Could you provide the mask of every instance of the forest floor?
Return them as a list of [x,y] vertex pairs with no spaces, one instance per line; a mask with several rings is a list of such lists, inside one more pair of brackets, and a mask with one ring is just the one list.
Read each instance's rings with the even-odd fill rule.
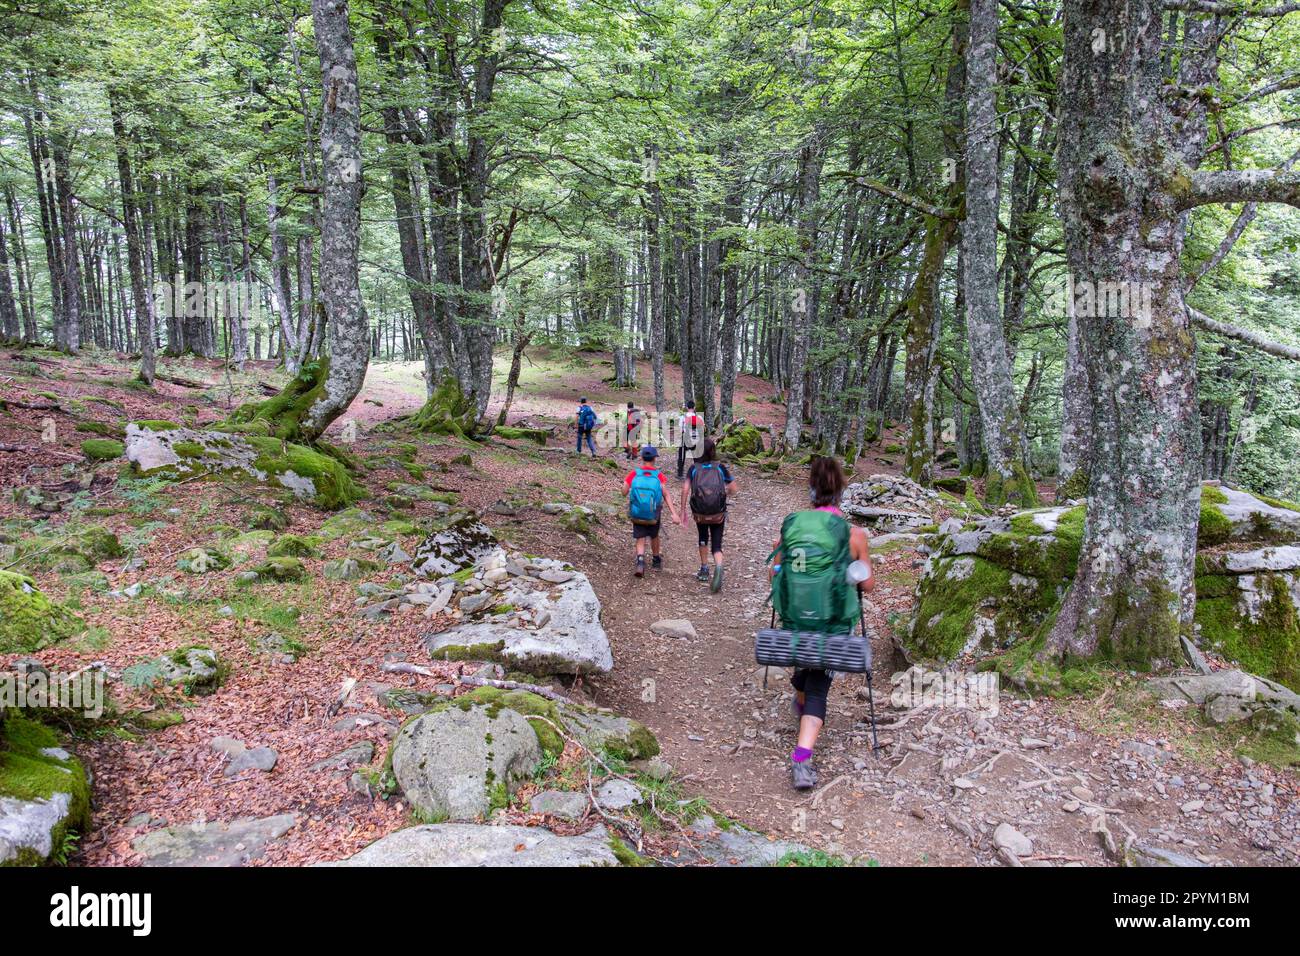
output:
[[[666,530],[664,571],[633,579],[629,528],[620,518],[602,517],[586,538],[566,530],[536,507],[547,500],[618,505],[626,465],[617,449],[595,460],[559,453],[574,437],[564,424],[583,393],[604,413],[630,398],[644,405],[651,389],[646,362],[635,390],[613,390],[608,358],[531,350],[509,419],[559,425],[551,450],[495,440],[486,445],[421,440],[417,459],[432,486],[453,490],[512,546],[572,562],[593,581],[613,649],[615,670],[570,690],[592,702],[642,721],[656,734],[684,792],[746,826],[847,858],[864,857],[885,865],[987,865],[999,862],[989,835],[1005,822],[1033,841],[1023,860],[1038,865],[1110,864],[1092,821],[1103,817],[1119,843],[1128,837],[1221,865],[1300,863],[1300,774],[1239,760],[1190,716],[1160,707],[1133,675],[1114,673],[1100,696],[1031,699],[1002,690],[996,717],[950,708],[891,709],[892,615],[906,617],[922,556],[907,546],[876,556],[877,587],[866,607],[878,661],[873,683],[882,749],[872,752],[861,676],[837,678],[817,760],[822,785],[803,795],[789,787],[789,759],[795,727],[786,675],[754,665],[752,633],[767,622],[765,561],[783,516],[806,502],[802,469],[789,465],[764,478],[741,471],[726,530],[727,581],[718,596],[694,580],[698,562],[694,527]],[[373,743],[372,768],[382,766],[389,733],[380,696],[395,687],[431,691],[474,665],[430,663],[418,640],[430,627],[421,615],[393,615],[372,623],[356,614],[356,582],[331,581],[318,573],[329,547],[304,583],[239,588],[235,568],[194,577],[177,570],[176,555],[210,539],[219,523],[244,528],[249,507],[274,496],[264,489],[211,482],[176,484],[119,478],[116,463],[101,465],[86,488],[77,424],[151,417],[207,424],[281,379],[267,363],[254,363],[228,383],[216,362],[167,361],[165,371],[203,387],[161,383],[153,394],[128,387],[129,365],[102,352],[68,360],[35,350],[0,352],[0,393],[11,405],[0,417],[0,442],[26,450],[0,453],[0,488],[69,489],[70,503],[38,528],[53,533],[74,514],[112,529],[145,565],[127,570],[121,558],[98,566],[112,590],[143,580],[156,586],[127,603],[80,579],[33,571],[46,592],[76,605],[91,626],[86,635],[38,654],[47,667],[70,668],[101,660],[115,671],[178,646],[204,642],[233,665],[224,686],[211,696],[180,699],[115,687],[119,707],[174,711],[185,721],[150,733],[120,722],[84,731],[76,747],[94,772],[94,820],[74,859],[85,865],[139,864],[134,840],[164,825],[293,813],[294,827],[268,847],[259,864],[288,865],[338,859],[413,821],[400,796],[384,800],[348,788],[348,774],[315,765],[353,744]],[[421,406],[424,386],[416,363],[375,364],[349,415],[362,427],[355,451],[365,456],[410,436],[374,427]],[[737,413],[759,424],[779,424],[785,414],[768,383],[742,375],[736,391]],[[226,756],[212,746],[223,735],[277,751],[275,770],[225,777]],[[398,468],[373,468],[360,479],[377,500],[387,484],[411,478]],[[303,646],[296,662],[266,652],[261,641],[271,629]],[[308,535],[328,517],[308,507],[290,504],[291,531]],[[649,626],[662,619],[689,619],[695,638],[656,637]],[[884,453],[860,459],[857,474],[898,473],[897,462]],[[437,677],[394,675],[380,668],[394,658],[432,667]],[[6,493],[0,501],[0,519],[32,519],[32,513]],[[347,677],[359,682],[341,715],[326,712]],[[499,499],[529,502],[512,515],[492,511]],[[508,817],[530,823],[525,793]],[[655,843],[663,860],[673,860],[672,834]],[[680,394],[677,367],[668,367],[668,395]],[[433,515],[417,501],[411,520]],[[451,463],[470,449],[472,466]]]

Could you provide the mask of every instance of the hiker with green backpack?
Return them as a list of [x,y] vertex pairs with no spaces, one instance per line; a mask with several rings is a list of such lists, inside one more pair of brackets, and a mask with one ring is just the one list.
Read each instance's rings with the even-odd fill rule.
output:
[[646,541],[650,542],[652,553],[652,569],[660,572],[663,566],[660,541],[661,516],[664,503],[668,505],[674,523],[680,520],[676,507],[668,492],[667,479],[655,465],[659,453],[654,445],[645,445],[640,450],[641,465],[626,475],[624,493],[628,500],[628,511],[636,553],[634,575],[639,578],[644,576]]
[[[687,470],[681,491],[682,525],[686,526],[688,513],[695,519],[698,535],[701,566],[696,580],[710,583],[711,593],[719,593],[723,582],[723,554],[722,545],[728,499],[736,490],[734,478],[725,465],[716,461],[716,446],[713,438],[703,438],[702,451]],[[713,556],[712,573],[709,568],[709,553]]]
[[[872,590],[875,581],[870,572],[869,540],[864,530],[849,523],[838,506],[847,481],[836,459],[814,456],[809,475],[810,509],[788,514],[768,560],[775,560],[771,580],[771,597],[776,616],[792,631],[831,634],[851,633],[861,615],[859,592]],[[797,743],[791,757],[793,785],[802,791],[817,786],[817,775],[811,757],[824,722],[832,674],[824,669],[796,668],[791,681],[795,691],[794,711],[799,722]],[[854,586],[848,582],[849,565],[862,562],[866,577]]]

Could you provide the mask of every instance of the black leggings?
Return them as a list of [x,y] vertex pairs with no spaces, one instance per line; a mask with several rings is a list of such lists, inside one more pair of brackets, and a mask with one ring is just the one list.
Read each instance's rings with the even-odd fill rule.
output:
[[825,721],[826,717],[827,699],[833,676],[825,670],[805,669],[797,669],[790,680],[796,691],[802,692],[806,695],[802,714],[815,717]]
[[697,522],[697,527],[699,547],[703,548],[709,545],[711,554],[717,554],[722,552],[723,531],[726,523],[708,524]]

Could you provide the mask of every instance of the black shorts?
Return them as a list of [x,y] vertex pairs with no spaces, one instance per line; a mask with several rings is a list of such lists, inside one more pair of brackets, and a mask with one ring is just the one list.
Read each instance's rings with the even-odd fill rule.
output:
[[710,553],[722,553],[722,548],[723,533],[726,523],[710,524],[705,524],[696,521],[700,548],[710,546]]
[[632,523],[632,535],[634,541],[643,538],[656,538],[660,536],[661,522],[657,522],[651,525]]
[[791,683],[796,690],[805,694],[805,701],[803,711],[805,715],[816,717],[824,721],[826,717],[827,699],[832,681],[832,675],[829,671],[809,669],[796,669],[791,679]]

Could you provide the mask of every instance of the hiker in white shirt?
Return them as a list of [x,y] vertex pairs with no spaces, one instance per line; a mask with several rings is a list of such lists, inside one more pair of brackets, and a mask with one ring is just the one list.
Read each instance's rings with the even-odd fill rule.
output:
[[677,477],[681,480],[684,476],[688,460],[693,463],[703,452],[703,442],[705,427],[703,416],[697,413],[694,401],[688,401],[678,419],[679,443],[678,452]]

